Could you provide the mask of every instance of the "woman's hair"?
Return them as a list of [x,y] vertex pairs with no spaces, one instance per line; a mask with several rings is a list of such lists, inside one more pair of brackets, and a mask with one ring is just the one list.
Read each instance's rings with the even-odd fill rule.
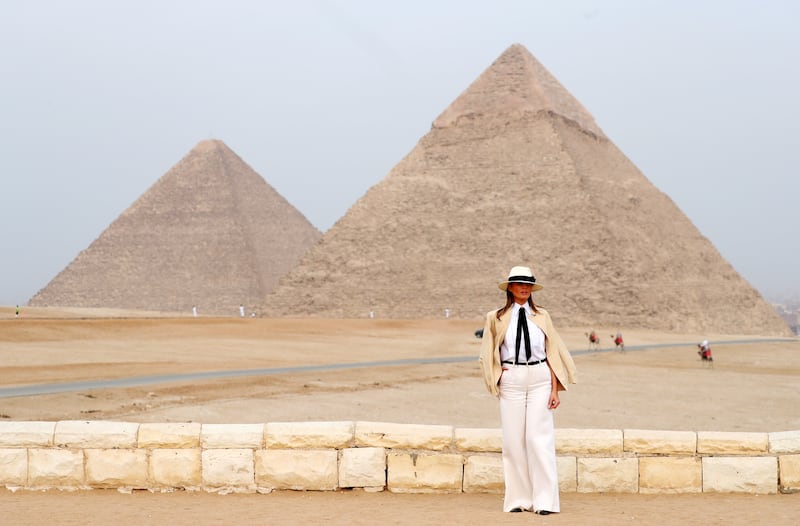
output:
[[[507,289],[506,294],[507,297],[505,306],[497,310],[496,317],[498,321],[504,313],[513,305],[514,301],[514,297],[512,292]],[[536,306],[533,301],[532,296],[529,296],[528,303],[534,313],[538,313],[539,312]]]

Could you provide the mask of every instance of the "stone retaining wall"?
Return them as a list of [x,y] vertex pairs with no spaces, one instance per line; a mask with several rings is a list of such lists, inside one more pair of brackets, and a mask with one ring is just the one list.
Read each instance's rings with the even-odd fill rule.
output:
[[[250,424],[136,423],[101,421],[61,421],[57,422],[0,422],[0,484],[9,489],[74,489],[107,488],[167,491],[178,489],[217,492],[269,492],[273,490],[307,490],[328,491],[347,488],[404,493],[502,493],[501,430],[369,422],[309,422]],[[564,492],[669,493],[699,493],[704,492],[769,494],[800,491],[800,430],[768,433],[711,432],[590,429],[556,429],[560,489]]]

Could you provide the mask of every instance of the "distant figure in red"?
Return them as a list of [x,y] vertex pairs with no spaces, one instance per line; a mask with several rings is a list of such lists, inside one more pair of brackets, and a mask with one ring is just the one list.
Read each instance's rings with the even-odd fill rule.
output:
[[708,340],[703,340],[703,342],[698,345],[698,355],[700,356],[703,363],[708,363],[709,365],[713,365],[713,359],[710,347]]
[[621,332],[618,331],[615,336],[611,336],[617,349],[621,351],[622,352],[624,352],[624,341]]
[[599,338],[594,330],[591,331],[591,332],[587,334],[589,341],[589,350],[599,350]]

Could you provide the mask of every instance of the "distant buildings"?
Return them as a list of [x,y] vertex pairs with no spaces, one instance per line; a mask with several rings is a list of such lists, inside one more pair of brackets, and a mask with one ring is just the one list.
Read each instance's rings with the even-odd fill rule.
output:
[[796,335],[800,335],[800,298],[790,300],[780,303],[772,303],[773,306],[782,319],[787,323],[794,333]]

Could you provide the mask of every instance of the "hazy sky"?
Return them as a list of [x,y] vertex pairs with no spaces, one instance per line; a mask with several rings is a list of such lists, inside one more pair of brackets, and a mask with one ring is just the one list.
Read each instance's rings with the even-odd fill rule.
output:
[[800,294],[800,221],[798,163],[800,155],[800,1],[629,1],[477,0],[380,2],[372,0],[173,0],[4,0],[0,6],[0,242],[0,305],[24,304],[106,229],[109,224],[201,140],[215,138],[225,142],[318,228],[325,232],[372,186],[384,178],[430,129],[431,122],[510,44],[520,42],[590,111],[606,134],[662,192],[666,192],[741,275],[769,298]]

